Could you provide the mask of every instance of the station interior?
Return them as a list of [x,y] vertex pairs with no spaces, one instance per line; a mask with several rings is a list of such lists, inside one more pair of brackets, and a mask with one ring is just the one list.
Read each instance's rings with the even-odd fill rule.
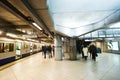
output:
[[[93,1],[87,0],[0,0],[0,80],[6,80],[10,79],[13,80],[120,80],[119,73],[120,75],[120,0],[91,0]],[[87,55],[87,60],[83,58],[83,54],[81,47],[85,46],[90,47],[91,43],[96,46],[96,53],[97,55],[95,59],[91,58],[90,54]],[[51,46],[52,51],[50,56],[48,52],[44,53],[43,47],[46,47]]]

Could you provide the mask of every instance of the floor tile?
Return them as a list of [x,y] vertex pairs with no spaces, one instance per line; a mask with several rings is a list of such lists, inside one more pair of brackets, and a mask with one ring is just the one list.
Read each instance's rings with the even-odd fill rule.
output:
[[95,61],[91,60],[90,56],[89,58],[88,56],[88,60],[86,61],[80,57],[81,58],[75,61],[65,60],[67,59],[60,61],[55,61],[54,58],[49,59],[49,58],[44,59],[40,52],[37,54],[33,55],[27,58],[25,58],[19,61],[12,63],[14,64],[10,66],[6,68],[6,67],[1,70],[0,73],[0,80],[10,80],[8,79],[17,80],[120,80],[119,76],[120,72],[120,55],[115,54],[107,53],[98,54],[97,60]]

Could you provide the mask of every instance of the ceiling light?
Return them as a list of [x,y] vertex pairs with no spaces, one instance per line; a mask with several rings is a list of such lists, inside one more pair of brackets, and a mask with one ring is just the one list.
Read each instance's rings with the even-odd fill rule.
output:
[[50,38],[52,36],[47,36]]
[[86,43],[88,41],[95,41],[95,39],[85,39]]
[[15,39],[17,40],[14,41],[21,42],[23,41],[21,40]]
[[34,41],[36,40],[31,40]]
[[23,30],[21,31],[24,33],[27,31]]
[[6,37],[1,37],[0,40],[7,41],[15,41],[13,39],[5,38]]
[[29,33],[29,35],[33,33],[29,32],[31,31],[27,32],[28,35]]
[[0,31],[0,36],[2,33],[2,31]]
[[38,27],[38,23],[37,25],[34,21],[32,24],[37,28],[40,30],[42,30],[42,29],[39,25]]
[[11,33],[7,33],[6,35],[12,37],[16,37],[14,38],[18,37],[16,35]]
[[27,40],[32,40],[28,38]]

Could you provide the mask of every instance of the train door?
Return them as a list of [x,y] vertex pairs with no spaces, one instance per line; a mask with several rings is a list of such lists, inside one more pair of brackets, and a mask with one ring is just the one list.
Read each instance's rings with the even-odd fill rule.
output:
[[21,49],[22,43],[20,42],[16,42],[16,59],[20,59],[22,57],[21,53]]
[[33,52],[33,45],[34,44],[30,43],[30,54],[34,53]]

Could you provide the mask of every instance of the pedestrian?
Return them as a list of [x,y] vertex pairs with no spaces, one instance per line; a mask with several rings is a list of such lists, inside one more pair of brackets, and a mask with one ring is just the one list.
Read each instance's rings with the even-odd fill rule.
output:
[[50,44],[48,47],[48,52],[49,58],[52,58],[52,48]]
[[47,47],[45,46],[43,46],[43,48],[44,58],[46,58]]
[[96,61],[97,49],[95,45],[93,43],[91,46],[90,44],[89,50],[92,55],[92,59],[95,61]]
[[88,49],[86,45],[84,45],[83,48],[84,59],[87,60],[88,54]]

